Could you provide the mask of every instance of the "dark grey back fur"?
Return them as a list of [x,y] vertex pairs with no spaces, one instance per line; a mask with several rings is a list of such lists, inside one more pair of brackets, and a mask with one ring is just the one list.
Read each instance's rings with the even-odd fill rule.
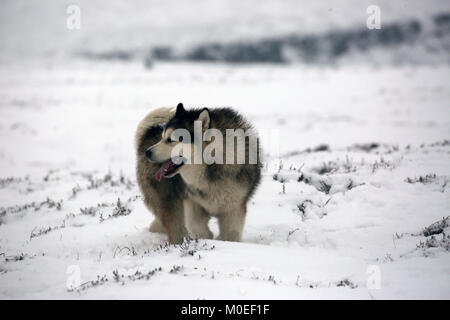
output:
[[[212,182],[216,182],[222,179],[233,179],[238,183],[243,184],[247,187],[248,193],[245,197],[244,203],[247,203],[249,199],[254,193],[261,180],[261,169],[262,165],[259,157],[260,151],[259,139],[258,137],[257,146],[258,159],[257,164],[248,164],[249,152],[249,142],[247,138],[245,142],[246,145],[245,164],[221,165],[223,164],[211,164],[206,166],[206,177]],[[210,117],[210,127],[221,131],[224,137],[224,145],[225,139],[226,129],[242,129],[245,131],[253,128],[251,124],[241,115],[237,112],[230,108],[215,108],[208,109]],[[198,119],[199,115],[205,108],[185,110],[176,114],[167,124],[167,128],[179,129],[180,128],[187,129],[190,133],[192,143],[194,134],[194,121]]]

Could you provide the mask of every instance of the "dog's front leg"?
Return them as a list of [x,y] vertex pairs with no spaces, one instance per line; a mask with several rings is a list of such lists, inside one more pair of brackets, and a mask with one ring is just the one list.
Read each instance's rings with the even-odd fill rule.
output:
[[218,216],[220,233],[218,239],[225,241],[241,241],[243,229],[245,224],[246,210],[245,206],[241,207],[238,207],[229,211],[225,212]]
[[202,207],[193,201],[189,199],[184,199],[184,206],[185,220],[187,228],[191,237],[195,239],[212,239],[213,235],[208,226],[208,223],[210,219],[210,216],[206,210]]
[[167,232],[169,243],[173,244],[177,244],[182,243],[185,237],[188,237],[188,233],[185,225],[183,209],[179,207],[177,211],[175,207],[168,210],[165,210],[161,218],[162,223]]

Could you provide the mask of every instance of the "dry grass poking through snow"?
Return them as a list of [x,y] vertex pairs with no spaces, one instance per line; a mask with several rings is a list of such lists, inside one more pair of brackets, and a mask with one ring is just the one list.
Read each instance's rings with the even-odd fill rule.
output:
[[[386,265],[386,297],[395,296],[396,285],[393,279],[401,274],[408,279],[407,268],[415,267],[424,272],[419,280],[426,285],[441,277],[432,270],[446,270],[449,250],[449,217],[436,221],[448,208],[448,174],[444,163],[450,151],[450,146],[444,142],[438,144],[401,148],[384,145],[368,148],[351,146],[347,148],[316,148],[285,157],[273,172],[267,170],[260,190],[251,204],[243,244],[189,239],[179,246],[168,245],[165,236],[149,233],[146,229],[152,217],[144,208],[133,177],[113,172],[100,173],[72,171],[63,169],[49,171],[43,176],[12,177],[5,179],[1,189],[28,195],[17,199],[44,199],[0,207],[2,236],[1,279],[4,297],[39,297],[39,283],[52,284],[44,296],[89,297],[113,297],[118,285],[132,296],[138,296],[143,286],[148,288],[144,296],[157,298],[158,287],[167,282],[174,286],[181,276],[183,280],[176,297],[206,297],[212,282],[227,283],[224,295],[240,296],[232,287],[248,286],[249,297],[258,296],[254,290],[268,290],[267,285],[275,286],[274,296],[281,297],[289,291],[290,297],[315,296],[319,289],[326,296],[332,296],[341,290],[351,290],[346,297],[362,297],[366,296],[365,273],[367,265]],[[65,288],[65,269],[71,265],[80,265],[83,280],[77,287]],[[437,172],[428,172],[426,167],[417,164],[431,162]],[[190,282],[201,284],[198,290],[189,290]],[[30,272],[37,267],[41,275],[36,279]],[[423,271],[423,263],[431,265],[431,269]],[[217,225],[213,221],[210,225],[217,234]],[[336,270],[329,270],[330,263],[334,264]]]

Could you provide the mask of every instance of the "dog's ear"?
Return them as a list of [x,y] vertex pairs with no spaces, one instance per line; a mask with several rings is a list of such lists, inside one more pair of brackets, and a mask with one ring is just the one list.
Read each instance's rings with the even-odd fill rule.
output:
[[206,108],[204,108],[200,113],[198,118],[197,120],[202,122],[202,127],[204,130],[209,129],[210,125],[210,114],[208,109]]
[[174,115],[178,116],[186,112],[182,103],[180,103],[177,105],[176,114]]

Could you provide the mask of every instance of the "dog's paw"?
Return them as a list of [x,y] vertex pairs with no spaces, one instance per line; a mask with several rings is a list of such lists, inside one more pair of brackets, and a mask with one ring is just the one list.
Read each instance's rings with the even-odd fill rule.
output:
[[153,222],[151,224],[149,228],[150,233],[151,232],[158,233],[164,233],[165,235],[166,231],[165,228],[159,220],[155,218]]

